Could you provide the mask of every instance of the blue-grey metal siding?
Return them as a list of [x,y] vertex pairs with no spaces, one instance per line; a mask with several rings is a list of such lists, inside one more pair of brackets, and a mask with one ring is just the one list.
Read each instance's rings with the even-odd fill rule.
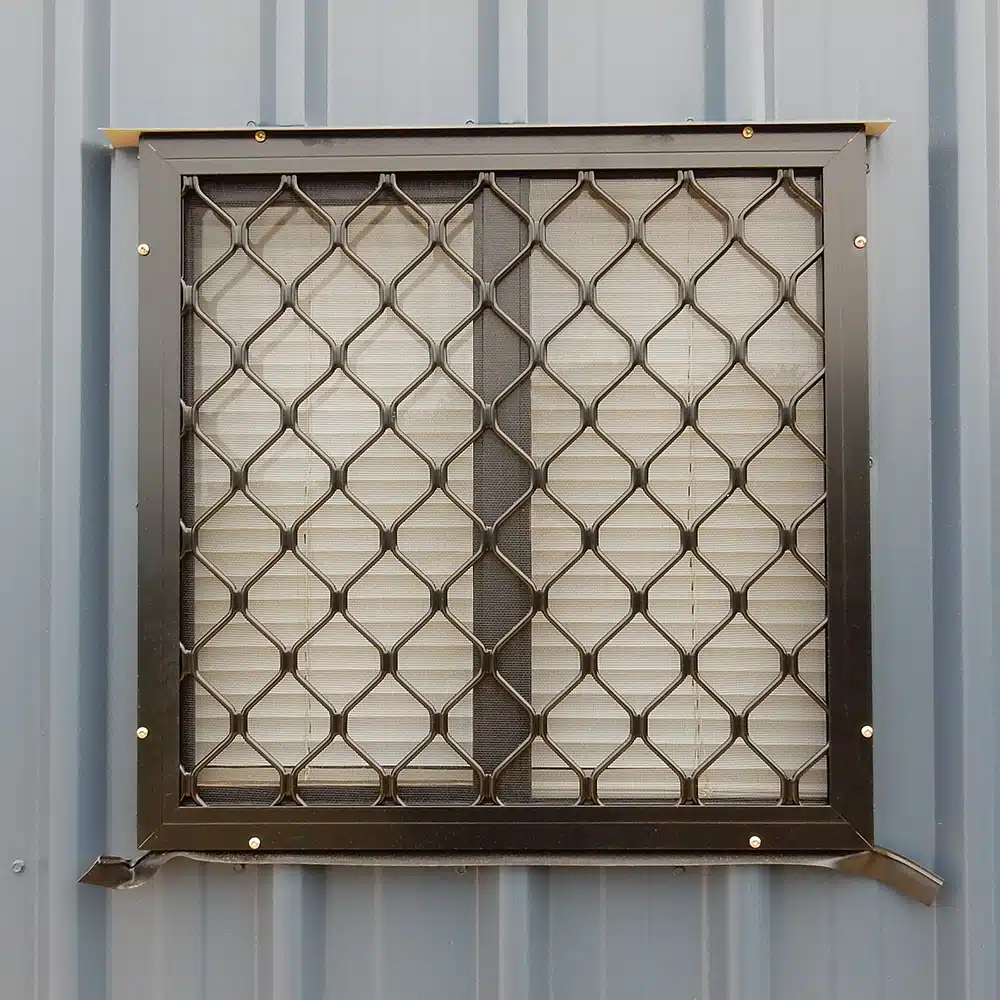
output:
[[[514,1000],[661,997],[682,1000],[994,1000],[997,996],[998,614],[995,581],[1000,569],[1000,334],[997,329],[1000,70],[996,0],[67,0],[4,0],[0,5],[2,123],[0,273],[2,312],[0,666],[0,982],[4,998],[158,1000],[437,998]],[[97,853],[134,854],[136,267],[136,156],[103,149],[98,126],[222,126],[257,122],[350,124],[884,117],[897,121],[870,149],[870,252],[877,839],[937,869],[949,882],[938,906],[928,910],[876,884],[810,871],[467,870],[235,870],[175,861],[143,889],[115,894],[74,883]]]

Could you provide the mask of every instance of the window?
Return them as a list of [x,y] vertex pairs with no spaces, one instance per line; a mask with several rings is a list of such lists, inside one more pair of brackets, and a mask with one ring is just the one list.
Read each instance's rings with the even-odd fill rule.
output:
[[871,841],[867,402],[864,240],[865,135],[858,127],[818,128],[544,128],[146,136],[140,147],[141,468],[140,517],[140,841],[147,847],[200,850],[287,849],[388,851],[855,850]]

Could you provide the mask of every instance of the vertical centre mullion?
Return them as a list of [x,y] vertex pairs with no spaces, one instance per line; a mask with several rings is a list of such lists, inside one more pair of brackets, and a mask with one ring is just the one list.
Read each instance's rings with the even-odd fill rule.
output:
[[[476,513],[490,528],[531,488],[531,469],[489,428],[475,440],[473,502]],[[492,676],[485,676],[475,688],[473,702],[473,756],[489,773],[531,735],[529,716]],[[513,625],[531,610],[531,595],[489,550],[474,566],[474,632],[487,650],[494,650]],[[489,308],[474,323],[474,389],[488,405],[525,370],[529,362],[528,345]],[[475,266],[485,280],[493,279],[524,245],[527,237],[521,220],[488,188],[477,201],[475,216]],[[505,642],[494,659],[496,671],[527,701],[531,695],[531,633],[529,624]],[[524,503],[504,521],[500,544],[505,556],[528,577],[531,571],[530,503]],[[504,431],[524,452],[531,452],[530,384],[525,384],[504,400],[501,421]],[[499,308],[528,328],[528,266],[526,261],[500,283],[496,294]],[[531,796],[530,750],[526,750],[502,772],[500,793],[504,801],[528,801]],[[519,204],[527,203],[527,181],[511,176],[498,178],[498,185]],[[476,652],[475,668],[482,669],[482,657]],[[483,540],[478,530],[475,539],[477,549]]]

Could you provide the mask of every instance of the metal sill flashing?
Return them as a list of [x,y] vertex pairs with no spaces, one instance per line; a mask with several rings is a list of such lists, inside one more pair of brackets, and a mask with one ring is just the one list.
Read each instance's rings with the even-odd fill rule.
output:
[[679,853],[602,855],[594,854],[395,854],[208,852],[183,851],[149,852],[133,860],[103,855],[78,879],[80,883],[106,888],[129,889],[143,886],[169,861],[176,858],[235,865],[290,865],[368,867],[570,867],[669,867],[682,870],[688,868],[748,866],[782,866],[820,868],[870,878],[928,906],[934,903],[944,883],[939,876],[908,858],[876,846],[868,850],[845,855],[783,854],[768,855]]
[[202,128],[106,128],[100,129],[112,148],[137,148],[143,135],[232,137],[252,136],[259,132],[268,136],[309,134],[319,137],[332,137],[363,134],[410,133],[481,133],[504,134],[531,132],[543,133],[564,132],[612,133],[645,130],[660,132],[684,132],[740,130],[745,127],[784,131],[841,128],[863,129],[870,138],[880,136],[892,125],[892,120],[850,121],[817,121],[703,122],[616,124],[585,126],[568,125],[486,124],[471,124],[463,126],[415,126],[317,127],[297,125],[264,125],[252,124],[242,127]]

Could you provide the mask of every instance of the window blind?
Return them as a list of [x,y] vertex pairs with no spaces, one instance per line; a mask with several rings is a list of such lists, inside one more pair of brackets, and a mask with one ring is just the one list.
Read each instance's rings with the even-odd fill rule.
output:
[[[777,800],[780,774],[797,777],[802,800],[825,800],[826,686],[821,270],[819,222],[807,199],[821,196],[815,181],[795,180],[805,197],[763,175],[703,176],[671,193],[664,178],[532,178],[525,207],[545,235],[525,256],[528,307],[520,319],[545,365],[522,375],[530,417],[530,461],[545,468],[545,485],[527,498],[531,582],[547,589],[546,610],[528,624],[529,702],[546,723],[526,752],[530,800],[576,801],[582,777],[601,767],[596,790],[602,801],[678,800],[682,776],[696,776],[700,800]],[[373,801],[380,769],[398,768],[401,801],[473,801],[478,760],[475,634],[503,593],[475,596],[477,369],[491,360],[476,344],[477,252],[492,234],[475,201],[384,198],[358,210],[364,194],[349,203],[322,202],[323,211],[347,225],[347,246],[327,256],[328,229],[302,200],[228,199],[231,222],[197,200],[188,211],[187,240],[197,308],[186,333],[186,388],[197,407],[189,516],[197,527],[197,557],[190,557],[190,642],[197,651],[187,754],[204,795],[274,795],[280,766],[302,765],[297,782],[303,801]],[[413,267],[428,243],[428,219],[445,226],[451,255],[438,246]],[[449,622],[411,566],[446,590]],[[282,307],[279,283],[297,282],[298,314]],[[795,281],[795,300],[774,311],[779,281]],[[346,716],[346,732],[333,737],[325,701]],[[447,736],[430,734],[430,712],[447,709]],[[447,496],[418,452],[447,469]],[[231,227],[246,224],[251,254],[234,246]],[[382,303],[375,276],[397,284],[393,303]],[[246,731],[231,738],[231,714],[248,708]],[[281,405],[294,406],[297,432],[281,430]],[[346,607],[332,614],[330,588],[347,589]],[[734,720],[750,706],[745,739],[732,737]],[[234,610],[230,591],[250,582],[245,607]],[[281,647],[295,654],[295,675],[281,672]],[[295,529],[296,549],[281,556],[281,532]],[[580,287],[596,278],[594,303],[581,306]],[[694,279],[695,301],[682,304],[680,281]],[[645,610],[635,610],[629,590],[648,588]],[[228,500],[234,470],[243,468],[246,485]],[[734,614],[731,593],[748,583],[745,605]],[[795,658],[797,677],[782,677],[781,656]],[[644,718],[644,734],[632,739],[630,711]],[[727,210],[744,232],[729,244]],[[591,529],[598,543],[581,554],[581,533]],[[626,213],[644,238],[629,246]],[[395,546],[380,554],[382,534],[395,530]],[[581,404],[597,413],[593,426],[582,426]],[[731,469],[743,463],[746,481],[734,485]],[[634,487],[635,468],[645,468],[645,486]],[[514,742],[522,737],[514,698]],[[392,651],[387,671],[377,645]],[[246,371],[231,362],[245,350]]]

